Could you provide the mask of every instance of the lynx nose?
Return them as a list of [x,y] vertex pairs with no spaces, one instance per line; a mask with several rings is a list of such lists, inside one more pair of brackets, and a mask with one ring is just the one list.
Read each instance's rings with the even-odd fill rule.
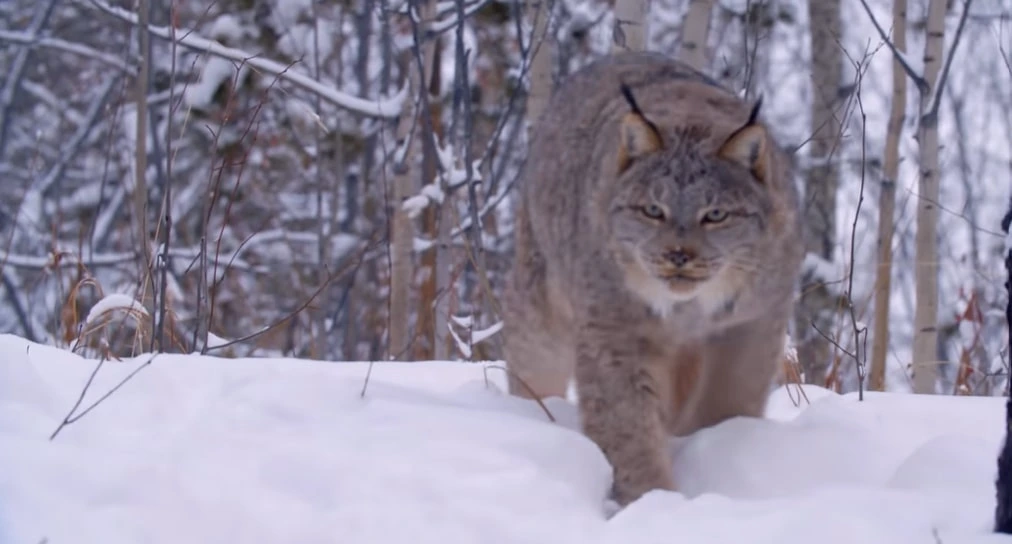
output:
[[665,253],[665,258],[677,267],[683,267],[695,257],[691,251],[680,248],[676,248]]

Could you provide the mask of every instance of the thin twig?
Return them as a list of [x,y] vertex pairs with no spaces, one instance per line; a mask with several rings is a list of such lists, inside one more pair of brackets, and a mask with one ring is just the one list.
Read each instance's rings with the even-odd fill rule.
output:
[[[258,331],[236,339],[218,345],[206,347],[205,353],[208,353],[251,340],[256,338],[272,330],[293,318],[309,306],[324,289],[334,280],[345,275],[348,270],[349,266],[345,265],[339,272],[332,274],[328,273],[325,281],[320,284],[317,288],[301,305],[291,312],[277,320],[270,325]],[[359,255],[363,255],[368,249],[378,244],[378,237],[379,231],[373,235],[373,240],[361,249]]]
[[932,96],[930,102],[922,119],[929,119],[933,121],[937,117],[940,101],[954,56],[955,57],[973,0],[966,0],[964,4],[964,10],[959,21],[953,40],[939,78],[937,82]]
[[861,113],[861,171],[858,201],[854,214],[850,236],[850,258],[846,298],[854,339],[855,365],[858,377],[858,391],[859,401],[864,401],[865,379],[865,361],[867,337],[867,326],[859,326],[855,311],[853,295],[854,268],[856,260],[856,238],[857,226],[863,202],[866,179],[866,154],[867,150],[866,133],[866,115],[863,105],[861,90],[864,74],[859,63],[857,67],[856,96],[858,106]]
[[151,354],[146,361],[133,370],[119,382],[80,413],[75,415],[76,410],[82,403],[96,376],[106,359],[104,356],[96,366],[86,383],[73,407],[60,424],[49,437],[51,441],[66,427],[78,421],[100,405],[114,394],[141,371],[149,366],[159,354]]
[[886,44],[892,52],[897,61],[915,84],[921,93],[927,92],[928,88],[927,82],[922,75],[912,68],[908,62],[905,54],[899,51],[887,35],[873,14],[866,0],[860,0],[861,4],[871,20],[881,38]]
[[507,374],[515,378],[524,388],[531,397],[545,413],[551,422],[556,423],[556,419],[547,407],[526,381],[525,381],[518,375],[507,367],[500,365],[491,364],[484,367],[486,373],[488,368],[493,368],[502,370]]

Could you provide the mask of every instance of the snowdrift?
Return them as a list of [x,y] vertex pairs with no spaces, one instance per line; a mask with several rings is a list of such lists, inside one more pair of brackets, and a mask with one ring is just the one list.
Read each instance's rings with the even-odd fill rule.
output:
[[807,386],[808,403],[797,407],[783,388],[771,395],[767,420],[735,419],[670,444],[682,493],[652,492],[609,519],[604,504],[611,468],[594,444],[579,433],[576,408],[560,398],[546,403],[558,422],[552,423],[535,403],[505,396],[502,363],[376,363],[363,396],[368,364],[272,359],[233,359],[172,355],[104,363],[77,411],[85,409],[134,371],[136,375],[90,412],[49,438],[76,402],[97,362],[5,334],[0,346],[0,544],[271,543],[399,544],[404,543],[611,543],[944,544],[1010,542],[1012,538],[992,534],[996,458],[1004,426],[1003,399],[875,394],[863,401]]

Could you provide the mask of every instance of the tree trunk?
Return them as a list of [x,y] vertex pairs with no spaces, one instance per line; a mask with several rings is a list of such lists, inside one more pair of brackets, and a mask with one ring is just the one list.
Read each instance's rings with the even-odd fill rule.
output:
[[[403,201],[412,195],[413,183],[412,171],[415,164],[413,160],[413,139],[411,133],[414,105],[411,99],[405,101],[404,111],[397,127],[397,152],[402,154],[398,163],[394,163],[394,182],[389,212],[391,216],[390,239],[390,274],[388,328],[388,358],[395,359],[405,355],[409,346],[409,309],[408,301],[413,269],[413,245],[414,229],[410,218],[402,206]],[[410,92],[412,96],[418,92],[418,77],[409,59],[405,63],[408,73]]]
[[618,34],[612,43],[612,52],[629,51],[641,51],[645,49],[647,16],[649,5],[649,0],[616,0],[614,5],[615,27]]
[[707,53],[707,49],[712,13],[715,0],[691,0],[689,10],[682,25],[682,34],[679,55],[681,60],[698,70],[704,71],[711,65]]
[[[444,254],[447,250],[440,247],[440,243],[435,243],[431,248],[421,254],[420,260],[421,282],[419,292],[417,329],[416,340],[413,349],[413,360],[432,360],[435,356],[437,339],[436,314],[436,299],[439,289],[447,285],[439,282],[438,268],[440,263],[445,261]],[[442,106],[440,95],[442,84],[439,68],[442,54],[440,39],[436,38],[432,47],[432,63],[426,62],[426,68],[431,70],[431,74],[426,74],[428,81],[424,91],[428,93],[429,105],[429,113],[428,120],[423,122],[421,134],[423,151],[422,170],[422,185],[430,183],[438,183],[439,168],[434,145],[443,141]],[[422,237],[439,242],[446,242],[440,235],[440,224],[450,220],[440,213],[445,204],[432,202],[422,213]]]
[[[154,314],[153,304],[147,304],[155,295],[152,254],[147,216],[148,191],[146,177],[147,168],[148,116],[148,94],[150,67],[149,0],[138,0],[139,71],[137,75],[135,91],[136,122],[135,127],[135,168],[132,200],[136,234],[136,242],[139,249],[139,295],[137,299]],[[154,343],[155,335],[151,334],[151,345],[144,347],[155,352]],[[156,348],[161,351],[163,345]],[[206,342],[206,337],[201,340]]]
[[535,0],[534,6],[530,9],[531,13],[533,32],[528,44],[528,55],[532,55],[530,62],[530,86],[526,103],[527,126],[528,140],[529,142],[534,127],[546,107],[553,89],[553,53],[555,46],[549,31],[550,27],[551,7],[548,0]]
[[[879,209],[877,239],[877,254],[878,266],[876,272],[874,310],[874,329],[869,386],[871,391],[885,391],[886,358],[889,342],[889,319],[892,261],[892,244],[895,228],[894,221],[899,155],[899,144],[906,108],[907,76],[899,61],[893,60],[891,110],[887,131],[884,156],[884,167],[879,198]],[[894,0],[892,38],[897,51],[905,54],[906,44],[907,0]]]
[[937,362],[938,266],[938,253],[937,230],[939,212],[937,204],[939,198],[937,108],[930,110],[943,58],[946,2],[942,0],[932,0],[929,7],[924,55],[924,77],[925,86],[920,97],[920,109],[921,117],[918,130],[920,174],[918,196],[915,271],[916,297],[913,352],[914,393],[934,393],[937,374]]
[[[412,338],[409,329],[411,313],[409,301],[414,270],[413,263],[414,226],[411,219],[403,208],[403,202],[416,193],[419,163],[415,159],[414,144],[420,135],[412,133],[417,106],[421,107],[417,100],[406,100],[397,128],[397,151],[400,155],[395,163],[393,195],[390,202],[392,218],[390,241],[390,280],[388,327],[388,358],[397,359],[409,356]],[[405,51],[404,64],[409,83],[409,96],[416,97],[427,91],[424,85],[425,77],[421,70],[431,67],[434,54],[434,41],[429,41],[421,54],[423,60],[421,69],[414,59],[414,51]],[[435,13],[435,2],[428,0],[420,6],[420,36],[433,18]]]
[[[811,34],[812,68],[812,137],[810,147],[810,165],[805,177],[804,219],[807,231],[806,252],[829,261],[833,259],[835,241],[838,171],[834,157],[839,139],[841,124],[836,112],[841,88],[843,54],[838,44],[841,37],[840,0],[809,0]],[[822,335],[833,335],[833,317],[836,301],[820,277],[805,277],[802,283],[802,293],[797,310],[797,345],[799,360],[804,370],[806,382],[824,386],[831,363],[830,342]]]

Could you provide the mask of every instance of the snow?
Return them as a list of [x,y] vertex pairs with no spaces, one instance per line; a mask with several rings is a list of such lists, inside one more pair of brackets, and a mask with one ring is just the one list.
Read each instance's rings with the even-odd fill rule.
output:
[[119,293],[112,293],[104,297],[95,304],[90,310],[85,320],[85,324],[89,325],[102,318],[108,313],[118,310],[133,312],[137,312],[142,315],[147,315],[146,309],[130,295]]
[[428,205],[430,201],[428,197],[422,194],[415,195],[404,200],[402,204],[402,209],[407,213],[410,218],[416,218]]
[[831,290],[840,284],[841,274],[837,271],[837,267],[834,263],[815,253],[807,253],[802,264],[802,275],[810,277],[809,281],[815,282],[816,281],[820,282]]
[[222,14],[216,18],[209,31],[211,38],[226,44],[239,42],[242,38],[244,33],[241,22],[238,17],[228,14]]
[[222,84],[233,81],[237,83],[244,80],[249,68],[244,64],[237,63],[221,57],[209,57],[201,73],[199,81],[187,87],[184,96],[187,104],[195,108],[206,110],[210,108],[215,94]]
[[302,24],[283,27],[287,29],[280,37],[277,46],[279,51],[291,58],[301,59],[308,70],[312,73],[333,54],[334,45],[341,40],[338,27],[331,21],[321,19],[316,21],[315,26]]
[[0,337],[0,511],[0,543],[48,542],[159,543],[198,542],[487,543],[858,543],[932,543],[936,537],[946,544],[1008,542],[1009,538],[990,534],[996,452],[1004,425],[1002,398],[869,394],[866,401],[807,386],[811,406],[795,407],[782,388],[771,395],[767,420],[736,419],[671,443],[682,493],[653,491],[608,519],[604,511],[611,470],[599,449],[578,431],[576,408],[560,398],[545,402],[559,423],[551,423],[535,403],[503,395],[502,363],[375,363],[364,397],[360,396],[369,363],[334,363],[285,359],[223,359],[193,355],[147,355],[103,365],[77,414],[143,364],[136,376],[91,412],[48,439],[77,398],[96,362],[7,334]]
[[499,321],[488,327],[472,332],[472,342],[475,344],[479,343],[495,335],[503,328],[504,323],[503,321]]

